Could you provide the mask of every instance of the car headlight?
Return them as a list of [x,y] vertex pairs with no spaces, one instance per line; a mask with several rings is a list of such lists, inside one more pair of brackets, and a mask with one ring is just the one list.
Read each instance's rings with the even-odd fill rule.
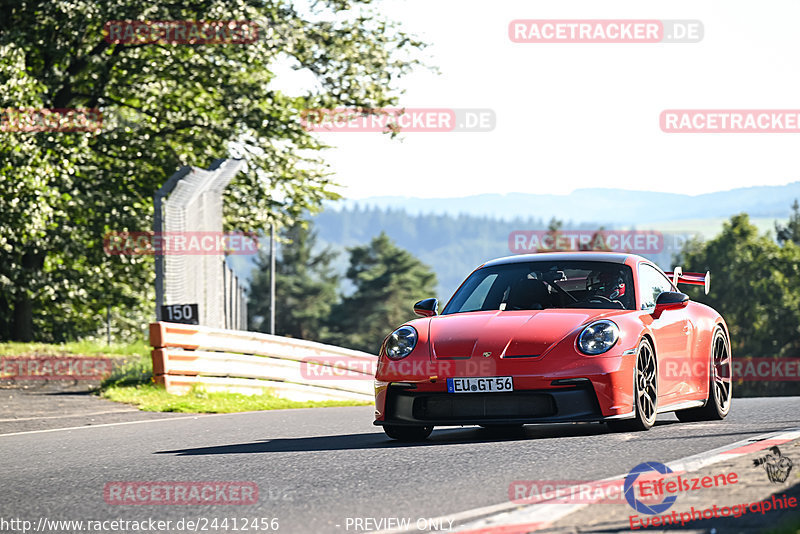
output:
[[603,353],[609,350],[615,345],[619,338],[619,329],[617,325],[611,321],[607,320],[599,320],[588,325],[582,330],[578,337],[577,344],[578,348],[584,353],[590,355],[595,355]]
[[387,339],[385,345],[385,351],[388,358],[392,360],[398,360],[404,358],[410,354],[416,345],[418,337],[417,332],[412,326],[403,326],[394,331]]

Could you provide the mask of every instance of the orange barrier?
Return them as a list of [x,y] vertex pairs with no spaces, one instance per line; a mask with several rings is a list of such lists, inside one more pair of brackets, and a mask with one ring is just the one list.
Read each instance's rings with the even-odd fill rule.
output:
[[258,395],[267,389],[279,396],[296,400],[371,400],[373,396],[373,379],[377,359],[375,355],[320,343],[253,332],[218,329],[200,326],[161,322],[150,324],[154,380],[173,394],[185,394],[194,386],[201,386],[208,391],[227,391]]

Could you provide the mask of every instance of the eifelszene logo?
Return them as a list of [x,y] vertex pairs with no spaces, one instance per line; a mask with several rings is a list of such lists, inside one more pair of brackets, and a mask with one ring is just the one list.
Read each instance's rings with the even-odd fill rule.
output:
[[655,504],[646,504],[637,498],[635,492],[635,484],[640,475],[652,471],[665,475],[673,472],[670,468],[663,464],[656,462],[645,462],[634,467],[625,478],[623,492],[627,501],[632,508],[638,512],[653,515],[659,514],[667,510],[675,503],[677,496],[675,495],[667,496],[662,502]]

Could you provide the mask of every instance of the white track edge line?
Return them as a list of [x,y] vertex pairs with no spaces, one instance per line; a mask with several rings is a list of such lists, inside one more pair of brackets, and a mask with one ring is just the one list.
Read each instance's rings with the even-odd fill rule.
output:
[[140,410],[132,409],[127,410],[110,410],[77,414],[64,414],[52,416],[29,417],[15,418],[0,419],[0,423],[9,423],[25,421],[45,420],[56,419],[72,418],[117,413],[136,413]]
[[71,427],[37,430],[16,432],[3,434],[0,434],[0,438],[10,436],[65,431],[105,427],[157,422],[182,420],[189,419],[194,419],[202,417],[208,417],[230,415],[238,415],[241,413],[253,413],[251,412],[236,412],[238,413],[216,414],[194,414],[185,416],[173,417],[167,417],[134,421],[130,421],[100,424],[94,425],[84,425]]
[[[266,413],[275,413],[284,412],[288,410],[300,411],[301,410],[315,410],[321,408],[313,407],[299,408],[272,410],[251,410],[242,412],[220,413],[195,413],[177,417],[173,416],[135,421],[130,421],[92,425],[83,425],[79,426],[17,432],[0,434],[0,438],[7,436],[63,431],[67,431],[90,428],[94,428],[153,422],[166,421],[171,421],[200,418],[231,416]],[[337,406],[322,409],[349,408],[364,408],[368,406]],[[176,413],[174,412],[150,412],[153,413]],[[134,412],[121,411],[117,413],[132,413]],[[145,413],[147,412],[136,411],[139,413]]]

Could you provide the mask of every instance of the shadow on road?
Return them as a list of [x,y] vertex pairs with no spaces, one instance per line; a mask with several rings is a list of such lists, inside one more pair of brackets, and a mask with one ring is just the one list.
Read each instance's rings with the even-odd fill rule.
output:
[[[593,423],[532,425],[517,430],[489,429],[469,427],[436,430],[427,440],[419,442],[401,442],[390,439],[382,432],[262,440],[256,442],[155,452],[157,454],[170,454],[179,456],[289,452],[376,449],[443,446],[470,443],[491,443],[503,441],[521,441],[602,435],[611,433],[604,424]],[[672,425],[673,421],[657,421],[656,426]]]

